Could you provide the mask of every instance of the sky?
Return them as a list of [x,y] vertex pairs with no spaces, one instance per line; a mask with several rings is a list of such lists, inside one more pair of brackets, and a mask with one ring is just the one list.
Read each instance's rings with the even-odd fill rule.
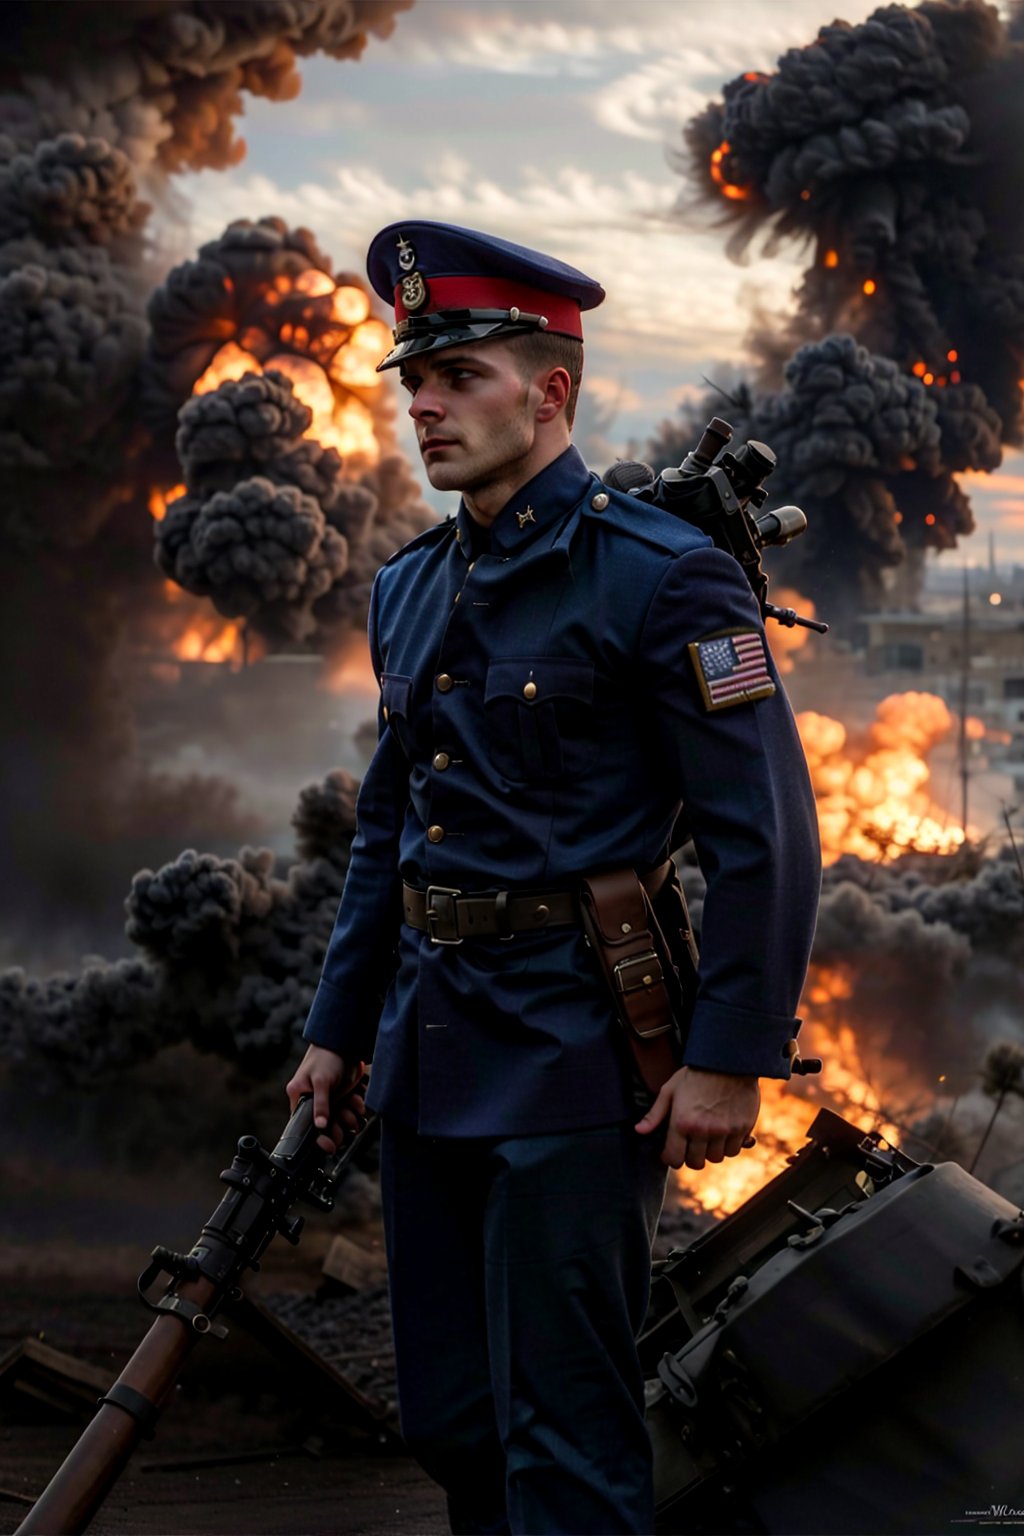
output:
[[[699,207],[679,164],[682,125],[741,70],[772,69],[781,51],[806,44],[835,17],[857,24],[877,7],[869,0],[630,0],[417,0],[386,41],[371,39],[359,63],[313,58],[302,63],[303,92],[291,103],[248,98],[242,129],[249,151],[240,166],[179,179],[187,222],[172,235],[176,259],[221,233],[229,219],[274,214],[311,229],[338,269],[363,273],[365,250],[377,229],[409,216],[449,220],[540,248],[598,277],[608,292],[606,304],[587,316],[586,385],[576,432],[595,470],[643,445],[653,428],[686,398],[705,394],[704,377],[725,385],[745,361],[745,340],[756,312],[785,313],[808,258],[798,247],[740,266],[727,259],[713,212]],[[994,529],[999,563],[1024,562],[1024,455],[1010,454],[996,477],[970,477],[978,532],[943,561],[988,563],[988,532]]]

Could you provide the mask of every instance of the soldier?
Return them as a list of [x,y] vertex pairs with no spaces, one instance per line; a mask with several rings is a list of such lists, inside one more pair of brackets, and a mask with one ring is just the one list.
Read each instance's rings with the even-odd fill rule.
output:
[[[570,443],[583,356],[581,314],[605,298],[598,283],[565,264],[498,238],[433,222],[405,222],[382,230],[368,252],[371,285],[396,308],[395,346],[379,367],[400,369],[427,476],[435,488],[461,492],[459,511],[400,550],[377,574],[369,615],[370,652],[381,689],[379,746],[362,785],[349,876],[305,1034],[310,1046],[287,1092],[314,1092],[317,1123],[334,1139],[352,1108],[344,1096],[364,1061],[374,1060],[368,1103],[382,1115],[382,1183],[403,1432],[413,1453],[446,1490],[453,1532],[641,1532],[653,1529],[650,1452],[634,1338],[646,1311],[653,1234],[668,1166],[697,1168],[739,1153],[759,1114],[759,1076],[788,1078],[818,895],[819,860],[813,799],[792,715],[766,648],[758,609],[739,566],[688,524],[601,485]],[[707,882],[699,986],[683,1059],[637,1124],[634,1078],[606,984],[580,924],[580,878],[598,871],[651,870],[665,860],[682,805]]]

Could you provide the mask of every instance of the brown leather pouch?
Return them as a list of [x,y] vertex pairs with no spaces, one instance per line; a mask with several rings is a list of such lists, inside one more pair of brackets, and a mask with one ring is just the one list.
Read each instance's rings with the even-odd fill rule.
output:
[[[688,978],[681,978],[677,956],[681,945],[690,958],[694,979],[696,951],[685,948],[692,943],[684,901],[670,860],[642,880],[631,867],[587,877],[581,882],[581,909],[584,929],[599,962],[643,1082],[653,1095],[679,1066],[686,1019]],[[673,883],[676,908],[684,925],[674,946],[667,941],[653,909],[652,900],[664,902],[674,894],[664,888]]]

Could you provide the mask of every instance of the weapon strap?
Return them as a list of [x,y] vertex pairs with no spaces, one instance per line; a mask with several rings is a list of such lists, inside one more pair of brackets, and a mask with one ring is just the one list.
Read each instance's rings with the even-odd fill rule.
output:
[[581,884],[581,912],[585,931],[607,981],[618,1018],[623,1027],[638,1070],[647,1090],[656,1096],[664,1082],[678,1069],[679,1026],[674,1014],[666,969],[672,963],[644,885],[654,894],[673,870],[670,860],[641,880],[631,867],[584,878]]
[[155,1434],[155,1427],[159,1414],[159,1409],[151,1400],[132,1387],[116,1382],[104,1396],[98,1399],[98,1406],[109,1404],[119,1407],[139,1423],[146,1438],[153,1438]]

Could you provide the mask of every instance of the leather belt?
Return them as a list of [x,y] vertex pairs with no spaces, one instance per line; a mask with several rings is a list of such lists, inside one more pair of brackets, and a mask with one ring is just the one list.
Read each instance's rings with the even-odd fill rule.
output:
[[506,891],[488,894],[467,894],[456,888],[432,885],[424,891],[403,883],[403,910],[405,923],[428,934],[432,942],[439,944],[458,944],[467,938],[490,936],[508,939],[519,933],[540,931],[556,925],[580,925],[580,905],[577,893],[559,890],[518,893]]

